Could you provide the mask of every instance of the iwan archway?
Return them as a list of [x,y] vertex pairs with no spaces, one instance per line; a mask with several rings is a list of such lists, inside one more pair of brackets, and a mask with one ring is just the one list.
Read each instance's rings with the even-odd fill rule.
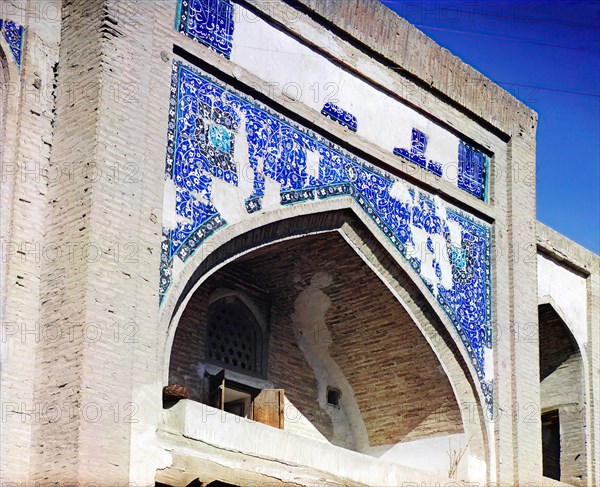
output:
[[[453,329],[442,312],[436,312],[420,282],[414,281],[350,209],[293,217],[245,232],[217,246],[212,246],[185,283],[180,282],[179,300],[165,303],[173,312],[164,353],[163,383],[188,386],[190,399],[216,406],[211,380],[224,368],[229,400],[238,414],[248,417],[249,400],[239,412],[240,396],[234,391],[241,384],[249,388],[283,390],[285,396],[283,429],[292,434],[320,440],[385,461],[416,467],[418,458],[427,458],[422,468],[446,477],[449,469],[448,449],[466,451],[458,466],[461,476],[487,478],[488,450],[483,420],[485,408],[477,391],[477,382],[452,333]],[[248,315],[254,316],[254,334],[250,338],[231,334],[231,322]],[[214,315],[220,313],[229,316],[222,335],[215,337]],[[233,411],[231,404],[222,404],[227,411]],[[247,356],[248,349],[260,356]]]

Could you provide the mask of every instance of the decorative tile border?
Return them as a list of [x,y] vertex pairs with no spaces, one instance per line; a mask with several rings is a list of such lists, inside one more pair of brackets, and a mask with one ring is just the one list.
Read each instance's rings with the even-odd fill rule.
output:
[[11,52],[16,62],[19,69],[21,68],[22,52],[24,34],[24,30],[23,26],[19,25],[12,21],[0,19],[0,31],[8,44]]
[[340,124],[350,129],[351,131],[356,132],[357,130],[357,120],[355,116],[332,103],[327,102],[324,106],[321,111],[323,115],[334,120]]
[[[237,201],[243,201],[242,218],[249,219],[252,213],[262,210],[267,191],[276,188],[279,195],[278,205],[300,204],[304,202],[340,196],[351,196],[420,277],[455,326],[477,372],[489,408],[492,403],[492,381],[486,373],[486,350],[492,348],[491,309],[491,227],[398,178],[347,153],[329,141],[289,121],[282,116],[218,83],[196,69],[177,61],[173,69],[165,180],[175,189],[174,208],[164,208],[165,213],[175,214],[175,219],[163,228],[161,261],[160,296],[162,301],[171,283],[174,258],[184,263],[210,235],[228,224],[227,216]],[[241,178],[238,166],[245,157],[251,170]]]
[[229,59],[231,55],[234,26],[234,7],[230,0],[179,0],[177,10],[175,27],[178,31],[199,42],[214,49]]

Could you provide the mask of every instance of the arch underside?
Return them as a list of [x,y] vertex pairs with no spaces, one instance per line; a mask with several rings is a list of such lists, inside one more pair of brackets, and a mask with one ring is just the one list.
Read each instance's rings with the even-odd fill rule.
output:
[[[439,362],[436,366],[446,375],[453,392],[453,398],[459,406],[465,437],[469,439],[469,455],[485,466],[488,457],[487,434],[484,425],[484,403],[480,397],[472,367],[460,352],[456,337],[452,337],[447,324],[443,323],[418,284],[399,266],[387,250],[353,211],[347,209],[298,216],[264,225],[227,240],[202,259],[177,290],[177,301],[168,303],[169,315],[173,315],[168,333],[174,346],[167,345],[165,351],[165,373],[175,366],[167,361],[176,345],[175,336],[187,314],[201,312],[202,307],[194,297],[199,291],[223,293],[229,287],[220,276],[225,269],[227,275],[243,275],[244,271],[236,266],[238,261],[251,262],[256,255],[265,255],[277,259],[278,254],[275,249],[291,240],[300,242],[310,236],[334,235],[339,234],[362,260],[386,286],[409,314],[412,326],[422,342],[423,336]],[[310,254],[297,260],[295,268],[300,269]],[[292,258],[301,255],[302,244],[297,244]],[[358,337],[364,332],[358,325],[352,332]],[[441,419],[445,413],[443,408],[438,410],[437,419]],[[187,373],[187,378],[195,374],[193,366]],[[394,369],[402,368],[401,362],[394,362]],[[412,437],[407,431],[407,441]],[[212,287],[222,288],[216,292]],[[194,324],[202,320],[196,318]]]
[[[468,364],[463,361],[454,340],[419,288],[407,274],[397,266],[387,251],[351,210],[344,210],[295,217],[263,226],[227,241],[204,259],[178,295],[173,346],[166,354],[182,357],[202,357],[203,338],[198,338],[198,324],[202,322],[212,295],[231,288],[232,276],[246,276],[261,293],[270,293],[274,304],[269,349],[269,378],[272,387],[285,389],[290,401],[324,436],[335,444],[377,456],[401,454],[393,446],[431,438],[454,438],[458,434],[469,440],[469,458],[487,464],[487,446],[482,410]],[[335,372],[329,376],[342,391],[343,400],[355,395],[365,437],[361,437],[361,428],[351,427],[346,430],[332,422],[318,402],[306,397],[308,387],[298,388],[298,384],[316,385],[318,373],[313,374],[313,362],[305,363],[305,356],[318,355],[322,367],[329,371],[329,358],[343,373],[350,387],[339,386]],[[297,329],[304,325],[297,308],[303,291],[316,291],[332,298],[327,313],[327,330],[316,330],[314,316],[304,321],[310,328],[299,335]],[[195,362],[184,364],[177,358],[170,365],[169,383],[180,383],[194,376],[199,369]],[[320,353],[304,355],[307,348],[320,346],[300,338],[300,348],[283,340],[311,334],[320,343],[330,333],[335,335],[323,361]],[[299,370],[309,375],[305,378],[297,377],[287,364],[290,359],[293,364],[303,363]],[[309,294],[310,308],[318,307],[318,296]],[[196,351],[181,351],[195,342]],[[367,333],[364,345],[356,345]],[[366,363],[358,367],[360,355]],[[420,402],[431,395],[426,405]],[[342,435],[352,431],[350,439]],[[391,346],[389,353],[382,349]]]
[[269,212],[289,208],[291,215],[296,205],[312,205],[338,198],[351,198],[376,227],[382,236],[406,261],[453,324],[471,363],[488,408],[492,406],[491,364],[485,362],[486,350],[491,350],[491,280],[490,264],[491,230],[490,226],[411,185],[346,153],[342,149],[246,98],[222,87],[218,83],[181,62],[175,62],[173,66],[170,130],[166,169],[165,223],[163,229],[160,294],[162,303],[178,270],[183,267],[209,237],[227,227]]
[[[325,438],[334,444],[359,451],[381,455],[398,443],[433,437],[464,434],[460,409],[447,376],[436,355],[411,317],[382,281],[352,248],[339,232],[325,232],[278,242],[252,251],[230,262],[206,279],[193,294],[180,319],[171,352],[170,383],[194,383],[202,380],[197,373],[208,362],[215,364],[214,354],[219,352],[241,360],[251,347],[244,346],[244,324],[230,331],[226,319],[220,320],[217,328],[211,327],[211,316],[214,312],[213,294],[229,289],[241,292],[259,308],[267,308],[269,319],[264,376],[272,388],[282,388],[295,412],[287,411],[286,430]],[[328,386],[341,392],[341,407],[333,407],[327,400]],[[239,365],[228,362],[216,364],[240,373]],[[201,397],[192,386],[190,397],[202,402]],[[246,371],[250,382],[257,376],[253,368]],[[419,294],[413,285],[412,294]]]

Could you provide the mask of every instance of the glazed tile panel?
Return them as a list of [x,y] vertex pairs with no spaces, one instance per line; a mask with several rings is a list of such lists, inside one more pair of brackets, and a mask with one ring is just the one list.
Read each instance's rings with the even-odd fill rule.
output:
[[214,49],[228,58],[231,54],[234,25],[234,8],[230,0],[179,0],[176,18],[176,29],[199,42]]
[[24,30],[23,26],[19,25],[12,21],[0,19],[0,31],[8,45],[18,67],[20,68],[21,64],[23,40],[24,36]]
[[321,113],[327,117],[332,119],[344,126],[355,132],[357,131],[357,120],[355,116],[343,109],[332,103],[327,102],[322,109]]
[[[487,201],[487,185],[488,159],[485,154],[466,144],[446,129],[372,87],[359,78],[341,70],[339,66],[300,43],[294,38],[266,23],[240,5],[227,0],[179,0],[176,18],[176,30],[211,48],[262,79],[268,80],[270,86],[281,88],[285,92],[291,85],[294,93],[306,94],[301,101],[325,116],[366,138],[377,145],[416,164],[483,201]],[[386,115],[384,123],[380,115],[383,111]],[[315,82],[315,72],[318,79],[327,81]],[[412,140],[405,140],[411,134]]]
[[[164,224],[163,233],[160,296],[162,301],[170,286],[174,267],[179,268],[210,235],[226,225],[252,218],[253,213],[290,205],[343,196],[353,198],[422,280],[453,323],[475,367],[488,404],[492,401],[491,363],[485,359],[492,345],[490,263],[491,229],[489,225],[463,213],[445,202],[345,152],[340,148],[253,101],[236,93],[182,62],[174,62],[173,69],[165,184],[175,192],[164,211],[175,216]],[[238,200],[241,208],[233,208]]]
[[428,161],[425,155],[428,142],[428,136],[424,133],[414,127],[412,130],[411,147],[409,150],[402,148],[394,148],[394,154],[401,156],[422,167],[427,169],[437,175],[442,176],[442,164],[431,160]]

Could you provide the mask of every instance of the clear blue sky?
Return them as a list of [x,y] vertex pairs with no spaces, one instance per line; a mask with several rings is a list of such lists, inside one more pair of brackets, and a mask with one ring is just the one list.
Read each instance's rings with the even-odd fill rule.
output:
[[526,1],[411,1],[381,0],[384,4],[415,25],[427,35],[524,102],[539,114],[537,137],[537,215],[539,220],[596,253],[600,253],[600,1],[550,1],[546,0]]

